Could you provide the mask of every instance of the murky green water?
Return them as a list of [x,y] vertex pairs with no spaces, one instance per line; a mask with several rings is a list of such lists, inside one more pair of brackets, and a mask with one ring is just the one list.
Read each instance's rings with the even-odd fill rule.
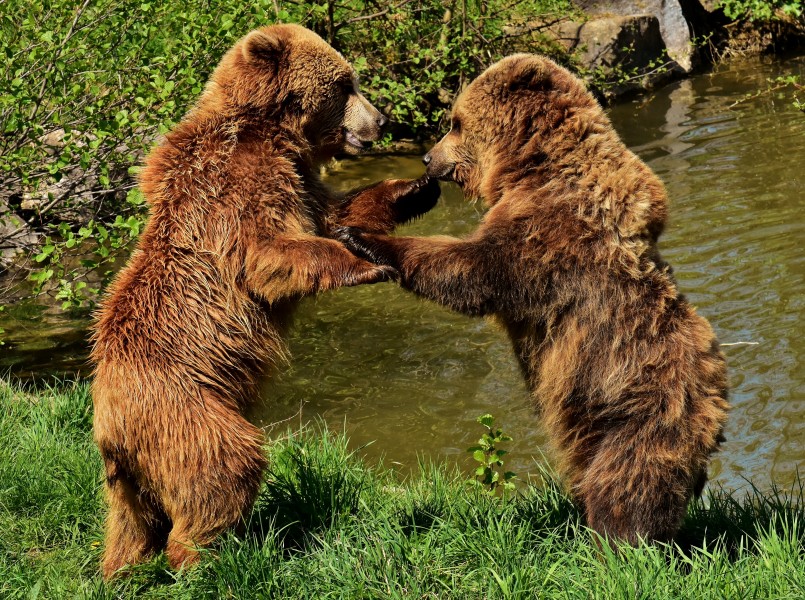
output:
[[[666,183],[672,203],[671,220],[661,243],[683,289],[714,326],[729,358],[733,410],[727,431],[728,442],[712,467],[715,480],[729,487],[742,486],[744,476],[761,485],[791,482],[798,467],[805,467],[805,373],[802,369],[805,331],[802,321],[805,280],[803,210],[805,203],[805,115],[792,107],[792,92],[775,93],[736,104],[745,95],[767,86],[767,77],[805,72],[805,57],[777,63],[747,62],[730,65],[610,109],[612,120],[628,145],[644,158]],[[405,469],[415,466],[419,456],[467,462],[465,449],[481,434],[474,418],[489,411],[514,438],[508,466],[524,477],[540,459],[545,442],[505,335],[489,322],[453,314],[387,284],[338,291],[304,302],[290,343],[294,364],[265,386],[264,400],[253,417],[274,432],[322,417],[335,430],[345,427],[355,447],[369,444],[362,452]],[[7,331],[7,345],[0,350],[0,368],[25,377],[56,373],[87,373],[81,320],[71,320],[55,312],[23,304],[9,308],[0,323]],[[407,234],[463,234],[478,225],[480,208],[465,203],[457,189],[446,186],[441,204],[419,222],[400,230]],[[329,176],[333,184],[346,188],[386,177],[417,176],[423,171],[418,157],[369,157],[347,162]]]

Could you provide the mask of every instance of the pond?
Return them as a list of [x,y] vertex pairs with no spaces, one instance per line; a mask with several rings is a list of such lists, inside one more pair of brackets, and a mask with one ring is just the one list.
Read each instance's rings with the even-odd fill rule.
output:
[[[761,487],[790,484],[805,461],[805,373],[802,368],[805,337],[802,325],[805,278],[803,211],[805,200],[805,115],[793,107],[793,93],[781,91],[746,100],[746,95],[767,87],[770,76],[805,73],[805,57],[773,62],[738,61],[610,108],[609,116],[627,144],[650,164],[666,184],[671,202],[671,217],[660,249],[674,267],[680,287],[715,328],[729,362],[732,411],[726,433],[728,441],[711,466],[712,479],[730,489],[745,486],[748,478]],[[482,433],[474,418],[489,411],[513,438],[506,466],[524,478],[542,461],[545,442],[506,335],[490,322],[458,315],[416,298],[389,283],[341,290],[302,302],[291,338],[292,364],[264,386],[263,400],[251,416],[272,434],[321,418],[334,430],[345,430],[360,453],[406,472],[422,460],[449,460],[469,472],[468,449]],[[0,313],[0,326],[7,330],[5,347],[0,348],[0,370],[24,379],[87,375],[85,331],[87,319],[72,319],[54,309],[23,302]],[[327,176],[332,185],[349,188],[387,177],[416,177],[424,171],[419,156],[372,156],[344,162]],[[482,207],[464,202],[458,188],[446,185],[439,205],[421,220],[400,230],[402,234],[464,234],[478,225]]]

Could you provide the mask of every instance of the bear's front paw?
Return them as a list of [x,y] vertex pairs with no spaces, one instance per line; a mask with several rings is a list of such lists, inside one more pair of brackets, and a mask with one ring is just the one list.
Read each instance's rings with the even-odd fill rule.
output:
[[371,274],[371,283],[384,282],[390,281],[395,282],[400,282],[400,273],[395,268],[388,265],[376,265]]
[[441,194],[441,190],[438,181],[425,175],[417,179],[411,180],[398,180],[403,187],[394,203],[394,220],[398,223],[402,223],[422,215],[432,209],[436,204]]
[[381,243],[359,228],[339,226],[333,230],[333,237],[343,244],[348,250],[357,256],[378,265],[386,265],[394,267],[393,257]]
[[345,286],[354,286],[364,284],[371,284],[392,281],[396,282],[400,280],[399,272],[394,268],[387,265],[375,265],[370,263],[366,263],[366,269],[354,273],[347,277],[344,283]]

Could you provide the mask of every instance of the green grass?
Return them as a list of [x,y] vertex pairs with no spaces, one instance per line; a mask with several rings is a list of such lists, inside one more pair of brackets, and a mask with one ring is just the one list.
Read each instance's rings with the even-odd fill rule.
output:
[[101,491],[101,463],[91,439],[91,404],[86,385],[69,385],[30,394],[0,382],[0,598],[537,598],[804,598],[805,594],[805,511],[801,484],[788,492],[750,490],[736,497],[717,490],[703,503],[693,504],[677,545],[599,550],[560,487],[546,474],[544,486],[530,486],[508,500],[487,496],[465,485],[466,476],[442,465],[422,465],[418,475],[403,481],[382,466],[369,467],[348,449],[344,436],[317,430],[291,434],[267,447],[272,467],[244,534],[225,536],[196,569],[180,573],[168,571],[163,556],[133,569],[131,577],[106,585],[98,574],[104,507]]

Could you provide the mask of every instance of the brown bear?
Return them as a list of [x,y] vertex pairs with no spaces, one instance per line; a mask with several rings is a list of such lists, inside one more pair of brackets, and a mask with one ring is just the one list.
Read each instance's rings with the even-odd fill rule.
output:
[[342,198],[325,188],[318,177],[321,163],[341,151],[358,152],[365,142],[377,139],[386,120],[359,92],[355,72],[347,61],[315,34],[299,26],[279,25],[250,32],[222,58],[198,103],[149,156],[140,183],[150,206],[150,218],[131,259],[115,280],[98,316],[94,334],[94,435],[105,465],[109,513],[102,571],[107,578],[124,565],[136,563],[164,547],[172,568],[198,560],[195,546],[208,544],[218,533],[237,522],[253,503],[265,463],[261,432],[241,415],[258,394],[258,382],[268,368],[286,359],[283,339],[294,304],[305,295],[334,288],[387,280],[395,272],[357,257],[328,235],[336,225],[350,225],[382,232],[433,207],[440,192],[436,180],[390,180]]
[[400,271],[402,287],[468,315],[493,315],[507,330],[573,496],[590,526],[603,535],[636,543],[639,539],[668,540],[677,532],[691,494],[701,492],[710,455],[720,444],[728,407],[725,362],[710,326],[679,292],[670,267],[660,258],[656,244],[666,218],[666,192],[657,176],[622,143],[599,105],[580,80],[545,57],[521,54],[504,58],[484,72],[457,98],[452,115],[452,129],[424,158],[429,176],[456,182],[469,197],[482,198],[489,208],[479,228],[465,239],[400,237],[344,231],[339,234],[355,252]]

